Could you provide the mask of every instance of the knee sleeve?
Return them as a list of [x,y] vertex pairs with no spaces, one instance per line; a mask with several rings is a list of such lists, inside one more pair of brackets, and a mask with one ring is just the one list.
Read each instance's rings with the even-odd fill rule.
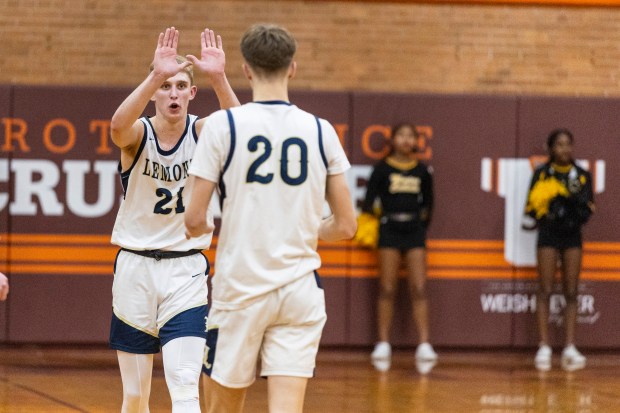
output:
[[178,380],[169,381],[167,376],[166,378],[172,402],[198,399],[199,395],[198,382],[198,378],[193,370],[180,370],[176,372],[175,376]]
[[162,349],[166,382],[168,387],[173,404],[177,402],[190,401],[198,401],[199,393],[198,385],[200,376],[205,345],[205,339],[196,337],[182,337],[169,341]]

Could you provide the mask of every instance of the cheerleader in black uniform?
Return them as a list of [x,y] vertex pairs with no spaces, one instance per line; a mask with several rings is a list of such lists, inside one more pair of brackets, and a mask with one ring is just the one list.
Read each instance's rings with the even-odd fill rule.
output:
[[561,360],[563,369],[574,370],[585,367],[586,359],[574,346],[577,312],[578,284],[582,258],[582,240],[581,227],[587,221],[594,209],[591,175],[573,161],[573,135],[569,130],[559,129],[551,132],[548,138],[549,161],[535,170],[530,187],[526,213],[536,219],[539,231],[537,245],[537,257],[539,277],[539,289],[537,299],[537,318],[540,336],[540,346],[535,357],[535,365],[540,370],[550,370],[552,351],[550,346],[548,329],[549,309],[549,300],[558,263],[561,263],[563,293],[566,301],[565,316],[566,341]]
[[377,362],[387,362],[387,369],[391,358],[391,347],[389,343],[389,334],[392,322],[395,293],[401,263],[404,257],[407,265],[407,276],[410,294],[413,300],[413,317],[417,327],[419,336],[419,344],[416,351],[416,361],[435,361],[438,357],[429,342],[428,304],[426,294],[426,250],[425,246],[426,232],[431,216],[433,199],[432,176],[427,166],[415,159],[417,139],[415,128],[412,124],[403,124],[393,127],[391,140],[392,148],[391,152],[375,166],[368,183],[366,196],[362,208],[363,213],[373,213],[373,206],[376,198],[380,198],[382,214],[380,220],[378,247],[378,256],[380,287],[378,302],[378,330],[379,340],[371,356],[373,363],[379,369]]

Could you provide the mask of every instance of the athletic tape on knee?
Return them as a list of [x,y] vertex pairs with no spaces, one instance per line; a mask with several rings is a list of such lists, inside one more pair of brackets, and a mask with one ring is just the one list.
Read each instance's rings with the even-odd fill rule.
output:
[[169,389],[170,395],[173,403],[176,401],[190,400],[199,398],[199,390],[197,385],[187,385],[183,386],[179,386]]

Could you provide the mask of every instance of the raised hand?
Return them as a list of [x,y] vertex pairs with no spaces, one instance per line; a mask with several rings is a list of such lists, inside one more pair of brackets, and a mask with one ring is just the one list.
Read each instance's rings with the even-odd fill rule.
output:
[[207,28],[201,33],[201,54],[200,59],[192,55],[187,55],[186,58],[193,63],[194,67],[209,75],[220,75],[224,73],[225,65],[225,55],[223,49],[221,36],[217,34],[217,44],[214,31]]
[[164,33],[159,34],[158,42],[153,61],[153,72],[163,75],[166,79],[175,75],[192,63],[189,62],[178,63],[176,59],[177,55],[177,48],[179,36],[179,31],[172,27],[166,29]]

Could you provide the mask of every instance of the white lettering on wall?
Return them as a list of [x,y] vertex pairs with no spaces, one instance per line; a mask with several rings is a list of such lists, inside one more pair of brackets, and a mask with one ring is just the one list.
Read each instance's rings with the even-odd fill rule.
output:
[[[92,218],[101,217],[112,211],[115,206],[118,177],[117,172],[117,161],[111,161],[66,160],[60,166],[53,161],[38,159],[0,159],[0,182],[8,182],[10,178],[14,183],[12,187],[13,193],[0,192],[0,210],[9,207],[9,213],[14,216],[35,216],[39,214],[46,216],[63,216],[67,210],[79,217]],[[98,199],[93,203],[86,203],[86,177],[87,173],[93,173],[97,176]],[[59,201],[58,184],[65,178],[66,196],[66,205]]]
[[37,204],[34,199],[38,199],[42,214],[48,216],[58,216],[63,215],[64,207],[58,200],[55,189],[60,179],[60,173],[57,166],[54,162],[47,160],[13,160],[11,163],[11,170],[14,174],[14,199],[9,208],[10,214],[32,216],[37,215]]
[[63,162],[63,170],[67,175],[67,195],[66,200],[68,208],[77,216],[89,218],[102,216],[109,212],[114,206],[114,201],[115,183],[117,175],[117,162],[101,161],[94,162],[94,170],[98,177],[98,200],[93,204],[86,203],[85,198],[86,189],[85,180],[85,174],[91,171],[90,161],[82,160],[74,160]]

